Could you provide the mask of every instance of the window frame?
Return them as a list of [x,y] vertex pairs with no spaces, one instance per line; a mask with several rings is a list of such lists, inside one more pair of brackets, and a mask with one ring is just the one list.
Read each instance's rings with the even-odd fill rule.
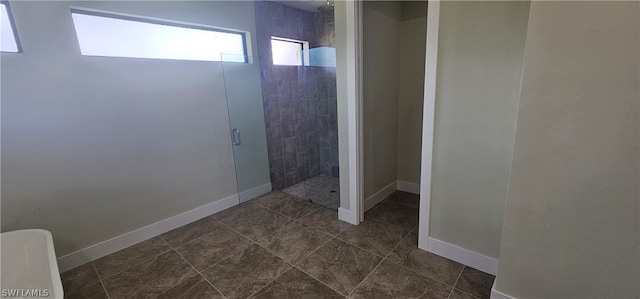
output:
[[309,41],[299,40],[281,37],[275,36],[270,36],[270,46],[271,44],[272,46],[271,42],[274,40],[283,42],[287,42],[299,44],[302,46],[302,59],[301,64],[292,65],[278,64],[273,63],[273,48],[271,52],[272,63],[273,65],[294,66],[308,66],[309,64]]
[[16,45],[17,50],[16,52],[6,51],[0,51],[3,53],[23,53],[23,49],[20,40],[17,30],[17,28],[10,4],[8,0],[0,0],[0,4],[5,6],[10,25],[12,29],[13,35]]
[[[77,14],[121,20],[174,27],[201,30],[224,33],[235,34],[241,36],[242,42],[242,47],[244,54],[244,61],[239,63],[250,63],[249,46],[248,47],[247,37],[249,33],[246,31],[229,29],[212,26],[160,19],[151,17],[136,16],[134,15],[109,12],[77,7],[70,7],[70,15]],[[172,58],[154,58],[134,57],[141,59],[153,59],[176,60],[184,60],[186,59]],[[231,63],[231,61],[225,61],[221,59],[220,61],[208,61],[211,62],[218,62]],[[110,57],[125,58],[118,56],[106,56]]]

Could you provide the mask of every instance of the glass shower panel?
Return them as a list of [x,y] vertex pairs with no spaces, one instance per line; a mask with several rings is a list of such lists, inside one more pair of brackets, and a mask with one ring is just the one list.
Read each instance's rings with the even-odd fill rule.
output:
[[326,67],[331,67],[336,68],[336,49],[333,47],[319,47],[311,49],[305,50],[301,52],[300,56],[309,58],[305,65],[309,66]]
[[[227,100],[231,135],[239,197],[241,203],[270,192],[271,188],[265,124],[262,93],[261,72],[258,57],[248,57],[247,63],[235,62],[222,62]],[[223,54],[223,61],[228,60]]]

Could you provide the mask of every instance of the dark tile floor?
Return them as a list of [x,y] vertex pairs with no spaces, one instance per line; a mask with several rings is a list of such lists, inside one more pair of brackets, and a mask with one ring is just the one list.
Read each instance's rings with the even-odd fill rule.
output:
[[398,191],[365,214],[366,219],[361,225],[353,226],[338,220],[336,212],[313,204],[283,192],[275,191],[255,200],[226,210],[63,273],[62,277],[66,298],[361,298],[488,298],[494,277],[452,261],[418,249],[415,231],[418,221],[418,196]]

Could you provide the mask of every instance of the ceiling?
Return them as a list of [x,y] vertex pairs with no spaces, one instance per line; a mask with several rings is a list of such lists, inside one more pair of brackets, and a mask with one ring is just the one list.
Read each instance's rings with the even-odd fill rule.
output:
[[311,12],[318,12],[317,8],[321,6],[326,4],[327,1],[319,0],[288,0],[286,1],[272,1],[278,3],[299,9]]

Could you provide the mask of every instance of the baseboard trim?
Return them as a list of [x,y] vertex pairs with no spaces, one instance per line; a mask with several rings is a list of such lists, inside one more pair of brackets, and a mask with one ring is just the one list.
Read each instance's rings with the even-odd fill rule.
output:
[[177,228],[239,204],[239,198],[237,194],[205,205],[204,205],[172,217],[157,222],[124,234],[115,237],[80,250],[57,258],[59,270],[61,273],[125,248],[146,240]]
[[390,184],[386,186],[368,198],[364,201],[364,208],[365,212],[369,210],[382,201],[387,197],[397,190],[397,181],[395,181]]
[[415,194],[420,194],[420,184],[404,181],[398,180],[397,183],[397,190],[398,190]]
[[496,282],[494,281],[493,285],[491,290],[490,299],[518,299],[515,297],[513,297],[502,292],[496,290],[495,285],[496,287]]
[[259,186],[239,193],[239,202],[242,203],[258,197],[263,195],[272,191],[272,186],[270,181],[269,183],[265,184]]
[[350,210],[345,209],[341,207],[339,208],[338,209],[338,219],[354,225],[358,225],[359,223],[355,214]]
[[430,237],[427,244],[427,251],[428,251],[471,267],[490,274],[495,275],[497,274],[498,266],[498,260],[464,248]]

